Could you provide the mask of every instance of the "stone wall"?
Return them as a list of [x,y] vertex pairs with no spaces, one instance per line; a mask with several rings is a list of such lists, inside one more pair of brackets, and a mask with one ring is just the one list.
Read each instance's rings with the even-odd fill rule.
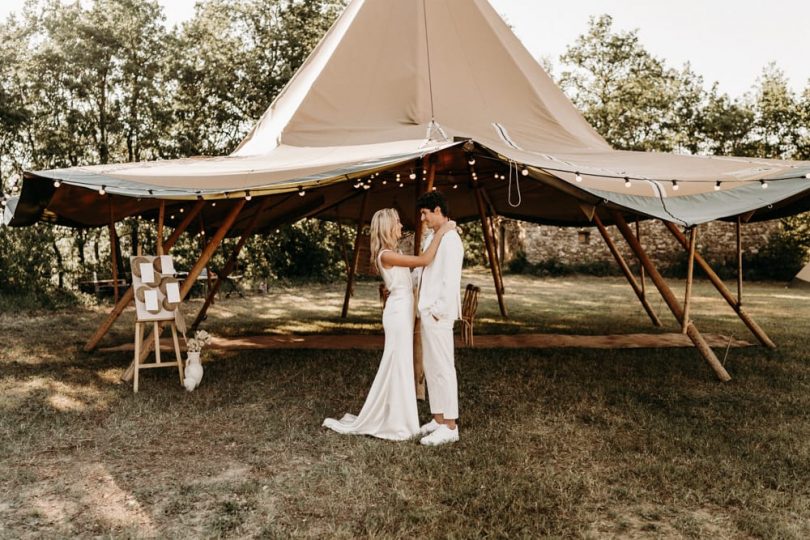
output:
[[[566,228],[539,225],[511,220],[502,220],[503,260],[508,262],[520,251],[524,252],[528,261],[533,264],[555,260],[564,264],[573,265],[607,262],[616,264],[596,227]],[[641,244],[659,268],[667,268],[684,259],[683,251],[672,235],[660,221],[645,221],[640,223]],[[708,261],[736,260],[736,228],[734,223],[712,222],[699,227],[697,251]],[[767,243],[769,235],[780,227],[779,220],[767,222],[746,224],[742,225],[742,245],[745,253],[755,253]],[[609,226],[608,232],[628,262],[635,261],[619,231],[613,226]],[[630,226],[635,230],[635,223]]]

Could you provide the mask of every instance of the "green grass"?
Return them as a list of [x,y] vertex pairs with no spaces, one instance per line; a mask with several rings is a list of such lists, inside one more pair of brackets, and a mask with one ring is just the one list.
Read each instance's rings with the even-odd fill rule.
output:
[[[427,449],[415,442],[395,443],[333,434],[320,427],[323,417],[358,411],[374,375],[379,353],[372,351],[267,351],[206,353],[206,375],[199,390],[186,394],[170,369],[144,373],[139,395],[118,380],[129,361],[128,354],[84,354],[80,346],[103,317],[103,309],[0,315],[0,537],[378,537],[631,537],[808,538],[810,532],[810,378],[806,349],[810,294],[771,284],[747,285],[746,307],[780,347],[776,352],[757,347],[730,350],[725,365],[735,379],[721,385],[694,350],[458,350],[462,441],[447,447]],[[507,275],[507,299],[512,319],[501,320],[487,274],[476,270],[464,278],[483,286],[478,332],[622,333],[653,330],[626,283],[616,278],[541,279]],[[381,332],[375,282],[359,283],[348,322],[340,320],[341,284],[273,290],[269,295],[219,301],[205,326],[218,335],[290,332]],[[707,284],[698,283],[692,312],[700,330],[753,339]],[[119,343],[132,338],[132,314],[127,312],[105,343]],[[658,297],[652,302],[670,332],[676,328]]]

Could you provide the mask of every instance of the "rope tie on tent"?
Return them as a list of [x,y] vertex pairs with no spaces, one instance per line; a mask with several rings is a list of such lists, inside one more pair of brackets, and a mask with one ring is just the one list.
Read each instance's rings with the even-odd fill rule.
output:
[[[515,161],[511,160],[509,162],[509,173],[508,196],[508,202],[511,207],[515,208],[521,205],[522,201],[522,196],[520,190],[519,179],[520,173],[518,169],[518,165]],[[512,184],[513,178],[514,176],[517,201],[513,204],[512,189]]]

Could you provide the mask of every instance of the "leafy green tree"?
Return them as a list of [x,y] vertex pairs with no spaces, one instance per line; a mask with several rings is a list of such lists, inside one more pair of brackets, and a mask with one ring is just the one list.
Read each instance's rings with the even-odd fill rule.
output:
[[663,62],[646,51],[639,40],[637,31],[617,32],[613,30],[611,16],[604,15],[590,20],[588,31],[569,47],[561,58],[567,69],[563,71],[559,82],[595,129],[612,145],[618,149],[671,151],[679,144],[678,135],[684,122],[693,124],[701,98],[701,81],[687,66],[680,72],[666,68]]

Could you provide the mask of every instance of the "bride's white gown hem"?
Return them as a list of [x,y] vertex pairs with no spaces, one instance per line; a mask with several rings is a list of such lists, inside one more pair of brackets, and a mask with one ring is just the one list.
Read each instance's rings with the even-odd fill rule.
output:
[[389,440],[405,440],[418,435],[419,427],[413,368],[413,298],[410,271],[404,267],[383,268],[379,259],[382,253],[377,258],[386,287],[390,292],[383,314],[383,324],[385,335],[384,349],[378,370],[361,411],[356,415],[346,414],[339,420],[331,418],[324,420],[323,425],[339,433],[347,434],[368,435]]

